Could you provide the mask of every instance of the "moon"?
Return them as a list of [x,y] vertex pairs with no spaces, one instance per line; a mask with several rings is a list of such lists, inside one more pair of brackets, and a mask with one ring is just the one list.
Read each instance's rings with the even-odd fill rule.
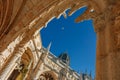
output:
[[64,27],[60,28],[63,30],[64,30]]

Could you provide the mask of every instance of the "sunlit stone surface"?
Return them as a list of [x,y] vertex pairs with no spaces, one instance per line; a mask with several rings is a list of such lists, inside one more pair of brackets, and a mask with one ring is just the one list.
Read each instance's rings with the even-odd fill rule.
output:
[[[119,80],[120,78],[120,26],[120,1],[118,0],[0,0],[0,78],[5,78],[1,80],[6,80],[14,69],[13,68],[19,64],[21,63],[15,61],[19,61],[19,59],[25,63],[26,65],[22,64],[18,67],[20,68],[25,67],[24,69],[26,73],[24,74],[30,74],[34,71],[34,67],[36,67],[38,59],[39,59],[38,56],[40,56],[38,50],[40,50],[41,46],[39,39],[36,39],[40,30],[42,29],[42,27],[47,25],[48,21],[49,21],[54,17],[59,17],[59,15],[63,14],[64,16],[66,9],[70,8],[71,10],[68,15],[74,14],[74,10],[75,11],[84,6],[88,7],[86,11],[83,15],[78,17],[75,21],[80,22],[81,20],[88,19],[92,18],[94,22],[94,28],[97,35],[97,49],[96,56],[97,54],[96,69],[96,80]],[[32,69],[28,72],[27,72],[27,68]],[[15,71],[16,75],[17,74],[19,73]],[[32,46],[36,44],[36,47]],[[40,63],[37,65],[41,65]],[[37,53],[35,54],[32,53]],[[26,75],[25,78],[27,77]]]

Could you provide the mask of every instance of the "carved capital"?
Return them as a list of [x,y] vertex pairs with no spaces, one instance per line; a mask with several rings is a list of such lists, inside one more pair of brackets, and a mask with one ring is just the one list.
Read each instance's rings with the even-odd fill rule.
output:
[[113,41],[114,45],[113,43],[114,47],[114,49],[118,51],[120,48],[120,9],[119,5],[120,7],[120,2],[118,3],[115,4],[117,5],[112,5],[112,10],[111,8],[112,14],[112,19],[113,17],[112,24],[113,22],[112,31]]
[[94,21],[94,27],[96,32],[102,31],[105,27],[105,12],[104,14],[102,13],[100,14],[93,19]]
[[120,16],[119,16],[115,18],[115,21],[113,30],[113,34],[114,46],[116,49],[120,49]]

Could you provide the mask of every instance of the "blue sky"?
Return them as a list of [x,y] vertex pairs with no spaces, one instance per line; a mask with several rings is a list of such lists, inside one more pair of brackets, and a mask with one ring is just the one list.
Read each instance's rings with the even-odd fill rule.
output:
[[[88,74],[91,70],[93,76],[95,75],[95,71],[96,51],[96,33],[94,31],[93,24],[92,20],[86,20],[79,23],[76,23],[74,22],[75,18],[84,12],[86,8],[82,8],[76,12],[71,16],[67,16],[67,18],[65,18],[62,16],[58,19],[54,18],[53,20],[49,22],[46,28],[44,28],[40,31],[43,45],[45,47],[47,47],[50,42],[52,42],[52,45],[50,50],[54,55],[58,56],[63,52],[68,52],[68,53],[70,57],[70,64],[71,68],[78,72],[85,72],[87,70]],[[69,12],[69,10],[66,11]]]

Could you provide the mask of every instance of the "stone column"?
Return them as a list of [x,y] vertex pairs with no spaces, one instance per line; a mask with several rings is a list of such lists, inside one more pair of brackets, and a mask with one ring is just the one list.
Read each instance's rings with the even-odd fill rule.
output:
[[108,73],[108,69],[106,68],[108,68],[108,64],[107,53],[105,51],[106,47],[105,49],[106,45],[105,47],[105,35],[103,34],[105,34],[103,30],[102,32],[98,32],[97,35],[97,47],[96,60],[96,80],[108,80],[108,75],[107,77]]
[[20,50],[9,60],[7,65],[6,65],[2,71],[2,73],[0,73],[0,80],[7,80],[10,75],[17,65],[18,65],[17,62],[21,57],[25,50],[24,48],[20,48],[22,49],[18,49]]
[[[100,21],[102,25],[98,24],[100,25],[96,25],[96,27],[100,26],[99,29],[98,27],[97,36],[97,53],[96,70],[96,80],[119,80],[120,78],[120,36],[119,38],[120,34],[120,13],[119,15],[120,11],[119,12],[120,8],[119,9],[120,4],[117,6],[115,6],[119,3],[117,3],[114,5],[109,5],[105,12],[104,11],[102,18],[104,19],[101,19],[97,22],[99,23],[99,21]],[[101,28],[101,26],[103,26],[105,27],[103,28]]]
[[105,12],[99,15],[98,16],[94,22],[95,22],[94,25],[95,23],[95,28],[97,35],[97,43],[96,58],[96,80],[109,80],[108,73],[109,69],[108,71],[108,55],[107,50],[109,47],[109,41],[110,39],[109,34],[109,30],[107,26],[107,22],[106,15],[108,13]]
[[111,14],[110,18],[111,24],[108,26],[111,27],[111,33],[110,31],[111,35],[111,41],[112,39],[111,44],[111,49],[109,55],[109,75],[110,79],[108,80],[119,80],[120,78],[120,6],[119,8],[120,4],[120,1],[117,2],[116,0],[116,3],[112,4],[111,10]]

